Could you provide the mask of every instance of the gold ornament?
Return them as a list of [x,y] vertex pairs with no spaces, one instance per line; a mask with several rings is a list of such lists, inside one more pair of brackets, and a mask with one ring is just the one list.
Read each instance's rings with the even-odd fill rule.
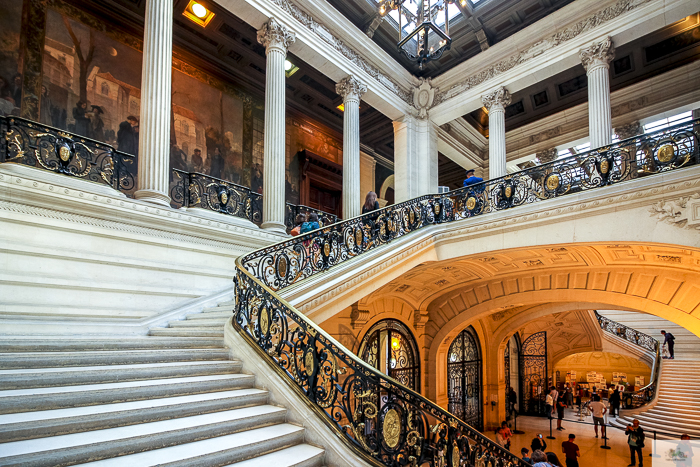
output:
[[226,205],[228,201],[228,196],[226,192],[224,190],[221,194],[221,203],[224,205]]
[[440,211],[440,205],[436,203],[434,206],[434,211],[436,215],[438,215]]
[[477,201],[475,197],[469,197],[466,204],[467,209],[471,211],[472,210],[476,207],[476,205]]
[[666,144],[660,148],[657,154],[658,160],[663,163],[667,163],[674,159],[675,153],[674,147],[670,144]]
[[452,457],[452,466],[455,467],[459,467],[460,463],[460,452],[458,447],[457,444],[453,444]]
[[409,213],[409,219],[411,224],[413,224],[415,220],[415,214],[412,208],[411,210],[410,208]]
[[560,183],[560,180],[558,175],[556,174],[552,174],[547,177],[546,182],[546,187],[551,191],[555,190],[559,187]]
[[267,309],[263,308],[260,313],[259,323],[260,327],[261,334],[266,335],[269,329],[269,314]]
[[505,196],[508,198],[510,198],[512,194],[512,188],[510,185],[505,188]]
[[288,265],[286,257],[282,256],[278,259],[278,272],[280,277],[286,277],[287,273],[287,267]]
[[308,350],[305,356],[305,364],[306,372],[309,376],[313,373],[314,369],[315,362],[313,352],[312,350]]
[[386,445],[391,449],[395,448],[399,443],[401,428],[400,420],[398,412],[394,409],[390,409],[385,415],[383,423],[383,435]]
[[60,147],[59,151],[59,155],[60,159],[64,162],[66,162],[70,159],[70,155],[71,156],[69,147],[64,145]]
[[609,163],[607,159],[605,159],[601,161],[600,166],[600,170],[602,174],[607,174],[609,170]]

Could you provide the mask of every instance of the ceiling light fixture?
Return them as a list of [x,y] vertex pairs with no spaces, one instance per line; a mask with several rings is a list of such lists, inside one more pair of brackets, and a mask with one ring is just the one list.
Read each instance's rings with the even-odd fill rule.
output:
[[[381,0],[378,12],[382,16],[390,15],[398,20],[399,30],[399,40],[397,45],[400,52],[411,60],[416,61],[421,69],[425,63],[440,58],[444,52],[450,49],[452,40],[449,36],[449,6],[457,1],[464,3],[467,0],[437,0],[433,2],[429,0]],[[444,23],[440,26],[438,25],[444,13]]]
[[187,6],[183,12],[183,16],[189,19],[189,20],[202,27],[206,27],[213,18],[215,14],[200,2],[194,0],[190,0]]

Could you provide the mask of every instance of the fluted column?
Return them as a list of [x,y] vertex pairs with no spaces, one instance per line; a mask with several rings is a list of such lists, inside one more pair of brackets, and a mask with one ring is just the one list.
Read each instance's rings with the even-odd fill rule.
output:
[[614,57],[614,48],[610,36],[602,41],[580,50],[579,55],[583,65],[587,72],[588,82],[589,124],[589,134],[592,150],[612,143],[611,109],[609,75],[609,65]]
[[504,88],[502,87],[492,92],[482,96],[482,102],[488,111],[489,121],[489,179],[494,179],[506,175],[506,150],[505,127],[505,107],[511,103],[511,94]]
[[348,219],[361,215],[361,207],[364,197],[360,190],[360,159],[359,104],[361,98],[367,90],[367,86],[362,83],[352,76],[348,76],[336,84],[336,92],[343,97],[344,111],[343,156],[343,191],[342,195],[343,219]]
[[276,231],[285,232],[285,98],[285,73],[284,64],[288,47],[295,41],[295,34],[279,23],[272,17],[257,33],[258,42],[266,47],[265,127],[264,140],[263,185],[263,219],[262,228]]
[[168,206],[170,202],[169,192],[169,157],[171,93],[173,1],[174,0],[148,0],[146,3],[143,54],[139,134],[138,181],[138,191],[134,192],[137,199]]

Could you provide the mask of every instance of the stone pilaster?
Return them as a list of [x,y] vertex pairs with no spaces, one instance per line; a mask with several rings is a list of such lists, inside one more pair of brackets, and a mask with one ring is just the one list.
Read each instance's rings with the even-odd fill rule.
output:
[[511,94],[504,88],[502,87],[492,92],[482,96],[482,102],[488,111],[489,119],[489,178],[494,179],[506,175],[506,149],[505,126],[505,107],[511,103]]
[[359,107],[360,99],[367,91],[367,86],[352,76],[348,76],[336,84],[336,92],[343,97],[344,111],[343,156],[343,192],[342,196],[343,218],[348,219],[360,215],[364,197],[360,190],[360,148]]
[[395,202],[397,203],[423,195],[437,192],[437,182],[438,178],[437,169],[437,127],[429,118],[421,119],[408,114],[393,123],[394,127],[395,195]]
[[589,133],[592,150],[612,143],[612,131],[609,74],[609,66],[614,57],[614,47],[610,37],[579,51],[579,56],[583,65],[587,72],[588,82],[589,118]]
[[536,153],[536,157],[539,163],[544,164],[551,162],[557,159],[558,152],[556,148],[549,148],[551,149],[546,149],[540,152]]
[[284,64],[288,47],[295,41],[296,35],[272,17],[257,33],[258,42],[266,47],[265,121],[263,174],[263,219],[262,228],[277,231],[285,232],[285,144],[285,73]]
[[173,0],[148,0],[146,4],[144,34],[140,117],[139,130],[138,189],[134,196],[140,200],[168,206],[170,202],[169,192],[169,180],[170,160],[169,156],[171,95]]

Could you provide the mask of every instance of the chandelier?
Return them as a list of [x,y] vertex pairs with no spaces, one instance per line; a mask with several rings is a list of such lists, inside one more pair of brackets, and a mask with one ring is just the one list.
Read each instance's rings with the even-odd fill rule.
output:
[[[461,0],[410,0],[380,0],[379,5],[379,14],[383,17],[390,15],[399,23],[399,40],[397,45],[400,52],[413,61],[417,62],[421,70],[426,62],[440,58],[444,52],[450,49],[452,40],[449,36],[449,5]],[[444,22],[438,27],[444,16]]]

